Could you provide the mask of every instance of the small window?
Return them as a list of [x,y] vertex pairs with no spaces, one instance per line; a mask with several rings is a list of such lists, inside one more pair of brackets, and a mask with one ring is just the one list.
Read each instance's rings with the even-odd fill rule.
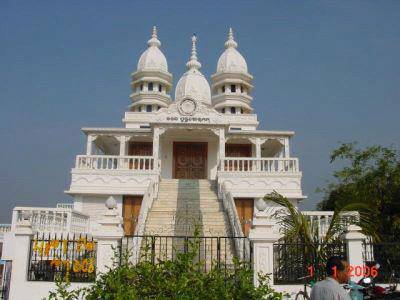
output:
[[229,128],[232,130],[241,130],[241,128],[233,127]]
[[146,112],[152,112],[152,105],[146,105]]
[[143,91],[143,84],[141,84],[140,87],[140,91]]
[[137,109],[138,112],[141,112],[141,107],[140,105]]
[[236,86],[235,85],[231,85],[231,92],[234,93],[236,92]]
[[236,108],[235,107],[231,107],[231,114],[236,114]]
[[140,128],[147,128],[145,129],[150,128],[151,128],[150,125],[140,125]]
[[153,91],[153,84],[154,83],[150,82],[148,84],[148,89],[149,91]]
[[225,86],[222,86],[222,93],[225,93]]
[[222,113],[225,113],[225,108],[222,108]]
[[243,87],[244,86],[240,85],[240,93],[244,92],[243,91]]
[[162,92],[162,87],[160,83],[158,86],[158,91],[161,92]]

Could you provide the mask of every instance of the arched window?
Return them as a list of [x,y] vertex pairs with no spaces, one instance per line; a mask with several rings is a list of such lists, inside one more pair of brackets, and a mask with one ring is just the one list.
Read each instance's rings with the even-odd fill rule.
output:
[[153,91],[153,82],[149,82],[148,85],[148,91]]
[[143,91],[143,84],[141,84],[140,87],[140,91]]
[[225,86],[223,84],[222,89],[222,93],[225,93]]
[[158,91],[161,92],[162,92],[162,87],[160,83],[158,86]]
[[152,105],[146,105],[146,112],[152,112]]
[[222,113],[225,113],[225,108],[222,108]]
[[231,114],[236,114],[236,108],[235,107],[231,107]]
[[236,92],[236,86],[235,85],[231,85],[231,92],[234,93]]

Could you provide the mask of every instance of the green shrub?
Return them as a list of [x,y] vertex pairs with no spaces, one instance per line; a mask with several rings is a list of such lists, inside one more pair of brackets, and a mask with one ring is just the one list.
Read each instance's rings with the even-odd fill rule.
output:
[[114,268],[110,268],[105,274],[100,274],[92,286],[84,289],[67,292],[68,284],[58,282],[56,291],[50,293],[49,299],[78,299],[82,297],[89,300],[102,299],[124,300],[129,299],[228,299],[282,299],[282,294],[274,291],[268,284],[268,276],[260,274],[258,287],[253,286],[253,272],[247,263],[234,260],[234,265],[232,269],[214,266],[209,272],[200,271],[204,268],[204,262],[196,260],[200,241],[190,242],[187,253],[178,253],[174,260],[160,260],[155,264],[148,261],[142,261],[135,265],[129,262],[129,253],[124,254],[120,263]]

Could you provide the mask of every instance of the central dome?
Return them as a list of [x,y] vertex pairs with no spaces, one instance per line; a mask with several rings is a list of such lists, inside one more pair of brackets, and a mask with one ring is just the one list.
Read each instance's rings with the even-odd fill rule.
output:
[[178,82],[176,87],[175,94],[175,100],[177,101],[181,100],[185,98],[192,98],[207,104],[211,106],[211,95],[210,86],[208,82],[204,76],[199,70],[201,66],[200,62],[197,60],[196,43],[197,39],[195,35],[192,38],[192,50],[190,59],[186,65],[188,69],[182,76]]

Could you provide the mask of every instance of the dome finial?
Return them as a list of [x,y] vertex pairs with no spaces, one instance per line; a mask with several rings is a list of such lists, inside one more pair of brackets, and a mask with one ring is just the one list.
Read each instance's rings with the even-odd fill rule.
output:
[[231,28],[229,28],[228,39],[225,43],[225,48],[237,48],[238,44],[237,43],[234,39],[233,34],[233,29]]
[[161,46],[161,42],[158,40],[157,31],[157,27],[155,26],[153,26],[152,34],[152,38],[147,42],[148,46],[150,47],[154,46],[159,47]]
[[197,55],[197,51],[196,46],[197,38],[195,34],[194,33],[191,39],[192,43],[192,45],[191,56],[189,61],[188,61],[186,65],[188,69],[192,69],[192,68],[196,69],[200,69],[201,68],[201,64],[198,60]]

